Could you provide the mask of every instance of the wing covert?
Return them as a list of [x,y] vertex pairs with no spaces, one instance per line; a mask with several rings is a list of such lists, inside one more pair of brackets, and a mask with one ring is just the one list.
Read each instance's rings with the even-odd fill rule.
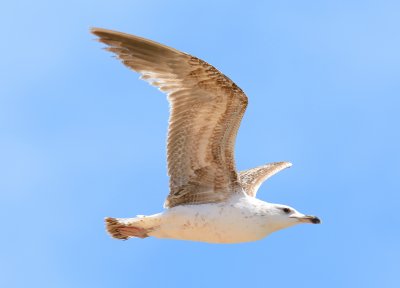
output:
[[116,54],[119,59],[128,67],[141,74],[141,78],[149,82],[167,94],[170,105],[170,114],[167,147],[168,173],[170,177],[170,193],[164,206],[171,207],[182,204],[198,204],[222,201],[241,190],[234,160],[234,146],[237,132],[248,102],[247,97],[239,87],[215,68],[202,60],[177,50],[144,38],[109,30],[94,27],[91,32],[99,37],[99,41],[108,45],[106,49]]
[[240,182],[246,194],[253,197],[256,197],[257,192],[262,183],[269,178],[284,169],[291,167],[293,163],[287,162],[275,162],[240,172],[239,175]]

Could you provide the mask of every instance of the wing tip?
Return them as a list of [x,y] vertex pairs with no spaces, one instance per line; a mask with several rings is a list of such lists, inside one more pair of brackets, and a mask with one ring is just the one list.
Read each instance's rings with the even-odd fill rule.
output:
[[89,29],[90,33],[94,34],[95,35],[100,37],[103,34],[109,32],[113,32],[112,30],[104,29],[105,28],[94,27],[90,27]]
[[114,30],[107,29],[103,28],[95,27],[90,27],[89,30],[89,32],[97,36],[101,39],[102,38],[108,38],[114,36],[118,36],[116,37],[121,36],[130,38],[131,37],[138,37],[133,35],[132,35],[121,32]]
[[102,43],[107,44],[105,41],[108,40],[110,33],[111,35],[114,31],[101,28],[95,27],[90,27],[89,30],[90,33],[98,37],[92,40]]
[[280,166],[285,168],[289,168],[293,166],[293,164],[291,162],[287,161],[279,161],[281,162],[276,162],[270,163],[275,166]]
[[98,36],[100,36],[97,34],[101,33],[102,29],[103,30],[102,28],[94,27],[90,27],[89,30],[90,33],[95,35]]

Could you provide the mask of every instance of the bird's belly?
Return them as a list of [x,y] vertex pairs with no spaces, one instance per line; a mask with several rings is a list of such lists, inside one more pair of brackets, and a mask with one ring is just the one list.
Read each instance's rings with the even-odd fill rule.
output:
[[158,229],[149,234],[159,238],[168,238],[206,242],[213,243],[233,243],[246,242],[258,240],[266,236],[267,232],[263,227],[262,221],[250,211],[226,204],[205,204],[199,205],[177,206],[164,212],[162,223]]

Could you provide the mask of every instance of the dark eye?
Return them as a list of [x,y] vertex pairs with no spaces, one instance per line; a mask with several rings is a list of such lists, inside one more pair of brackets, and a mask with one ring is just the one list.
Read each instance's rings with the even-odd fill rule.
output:
[[291,211],[291,209],[287,208],[283,208],[282,210],[287,214],[289,214]]

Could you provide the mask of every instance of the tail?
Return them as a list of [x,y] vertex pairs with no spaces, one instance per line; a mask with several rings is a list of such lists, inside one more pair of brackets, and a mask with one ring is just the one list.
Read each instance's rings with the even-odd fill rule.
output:
[[150,217],[144,216],[139,216],[135,218],[116,218],[106,217],[105,220],[106,228],[111,237],[118,239],[126,240],[133,237],[140,238],[145,238],[150,236],[148,234],[156,228],[154,221],[153,217],[149,216]]

